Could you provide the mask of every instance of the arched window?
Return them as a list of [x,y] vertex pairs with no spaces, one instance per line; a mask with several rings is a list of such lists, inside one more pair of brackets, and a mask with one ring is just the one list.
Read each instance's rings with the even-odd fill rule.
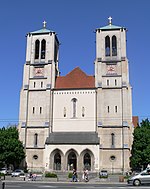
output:
[[73,118],[77,117],[76,116],[76,107],[77,99],[75,98],[72,99],[73,107]]
[[66,107],[64,107],[64,117],[66,117]]
[[117,56],[117,41],[116,36],[113,36],[112,39],[112,56]]
[[39,40],[36,40],[35,43],[35,59],[39,59],[39,44],[40,44]]
[[58,153],[56,153],[54,157],[54,170],[61,170],[61,155]]
[[34,146],[37,147],[38,141],[38,134],[36,132],[34,135]]
[[90,157],[89,153],[86,153],[84,156],[83,160],[84,162],[83,161],[84,165],[84,169],[86,169],[90,171],[91,169],[91,155]]
[[110,56],[110,38],[111,37],[107,36],[105,38],[105,56]]
[[41,43],[41,59],[45,59],[46,45],[46,41],[43,39]]
[[115,143],[115,134],[113,133],[111,133],[111,146],[114,147]]
[[86,116],[85,115],[85,109],[86,108],[82,107],[82,117]]

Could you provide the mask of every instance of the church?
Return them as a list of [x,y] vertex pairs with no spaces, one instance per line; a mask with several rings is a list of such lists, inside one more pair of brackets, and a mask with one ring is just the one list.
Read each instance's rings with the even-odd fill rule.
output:
[[132,118],[132,90],[129,79],[129,69],[128,60],[126,52],[126,28],[121,26],[112,25],[112,18],[108,17],[108,25],[95,29],[96,41],[96,55],[94,63],[95,69],[94,75],[88,75],[78,67],[75,68],[65,76],[60,76],[59,63],[59,47],[60,43],[55,31],[47,29],[45,20],[43,23],[43,28],[39,30],[27,33],[26,58],[24,68],[22,88],[20,94],[19,133],[20,139],[23,143],[26,155],[26,160],[27,168],[36,171],[71,171],[74,167],[78,172],[87,169],[92,172],[97,172],[104,169],[111,173],[121,173],[130,170],[129,159],[131,152],[133,127]]

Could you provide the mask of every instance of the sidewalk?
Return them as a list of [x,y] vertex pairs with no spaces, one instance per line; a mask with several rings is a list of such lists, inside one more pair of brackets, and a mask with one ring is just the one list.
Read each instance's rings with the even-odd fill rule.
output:
[[[40,182],[51,183],[49,182],[54,183],[54,182],[65,183],[70,183],[72,179],[64,178],[66,179],[62,180],[58,178],[49,178],[41,177],[37,177],[35,181],[29,180],[28,177],[16,177],[6,176],[4,181],[2,178],[2,182]],[[121,175],[108,175],[110,176],[106,179],[102,178],[101,179],[97,177],[93,178],[92,177],[91,179],[89,175],[89,181],[88,183],[95,184],[113,184],[111,183],[120,184],[125,184],[126,182],[126,180],[123,181],[123,179],[121,182],[119,176]],[[83,181],[81,180],[83,179],[79,179],[79,183],[87,183]]]

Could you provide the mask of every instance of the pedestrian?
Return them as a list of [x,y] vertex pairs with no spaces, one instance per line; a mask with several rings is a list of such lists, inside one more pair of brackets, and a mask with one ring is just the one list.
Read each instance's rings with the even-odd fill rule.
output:
[[77,182],[77,173],[75,169],[73,169],[72,180],[72,182]]

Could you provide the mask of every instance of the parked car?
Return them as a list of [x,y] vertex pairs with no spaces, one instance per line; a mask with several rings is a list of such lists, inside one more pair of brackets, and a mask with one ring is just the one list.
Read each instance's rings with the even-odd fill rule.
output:
[[0,174],[1,173],[6,175],[8,172],[7,168],[1,168],[0,170]]
[[108,178],[108,171],[106,170],[101,170],[99,173],[99,178]]
[[142,184],[150,184],[150,169],[147,169],[143,171],[138,174],[131,176],[127,181],[128,184],[131,184],[135,186],[138,186]]
[[11,176],[14,177],[23,176],[25,174],[23,170],[19,169],[17,169],[11,173]]

